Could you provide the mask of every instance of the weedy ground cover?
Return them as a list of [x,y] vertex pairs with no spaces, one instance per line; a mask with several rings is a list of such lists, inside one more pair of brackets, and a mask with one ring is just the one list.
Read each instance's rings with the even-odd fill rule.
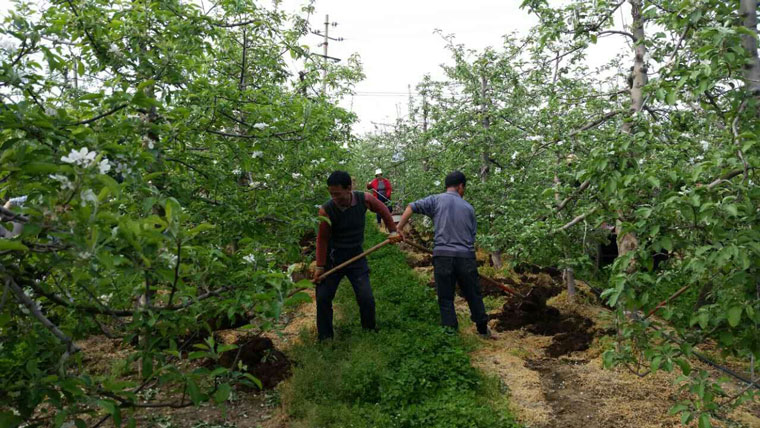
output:
[[[485,376],[472,367],[468,353],[476,344],[457,334],[446,333],[439,325],[439,316],[434,291],[424,285],[408,266],[401,251],[395,247],[389,246],[370,256],[371,277],[377,304],[378,332],[365,332],[360,328],[358,310],[350,283],[341,283],[336,300],[335,340],[319,343],[305,332],[302,342],[292,352],[295,365],[293,376],[283,394],[290,416],[301,426],[400,427],[519,427],[507,407],[507,398],[496,380]],[[384,238],[368,220],[366,246],[378,243]],[[459,328],[472,328],[466,322]]]

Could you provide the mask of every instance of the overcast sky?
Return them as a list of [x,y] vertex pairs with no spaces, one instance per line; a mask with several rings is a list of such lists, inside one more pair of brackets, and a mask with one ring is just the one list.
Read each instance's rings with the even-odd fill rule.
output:
[[[359,115],[359,122],[355,126],[355,132],[362,134],[384,126],[374,124],[393,124],[399,116],[404,117],[408,110],[408,84],[413,88],[428,73],[435,77],[442,77],[441,64],[450,62],[450,56],[445,47],[445,41],[434,30],[439,29],[445,34],[455,34],[457,43],[479,50],[489,46],[497,48],[501,45],[503,35],[514,32],[525,34],[538,20],[519,7],[521,0],[387,0],[380,1],[360,0],[317,0],[310,21],[314,29],[324,30],[325,15],[329,13],[330,21],[339,25],[330,27],[330,36],[344,38],[341,42],[330,41],[328,55],[344,59],[356,52],[360,56],[366,78],[356,86],[356,95],[342,100],[341,104]],[[288,12],[301,14],[300,9],[308,0],[284,0],[281,7]],[[304,42],[316,52],[322,53],[321,36],[309,35]],[[0,14],[12,6],[10,0],[0,0]]]
[[[394,124],[399,114],[403,117],[408,110],[408,84],[413,88],[427,72],[434,77],[442,77],[440,65],[451,60],[444,41],[434,30],[439,29],[445,34],[455,34],[457,42],[465,44],[469,48],[482,49],[488,46],[500,47],[503,35],[516,31],[524,35],[538,21],[519,7],[521,0],[395,0],[373,1],[349,0],[316,0],[316,9],[310,20],[312,27],[323,31],[326,13],[339,25],[330,28],[330,37],[344,37],[344,42],[330,42],[328,55],[345,59],[354,52],[360,55],[366,78],[356,86],[356,95],[343,100],[342,105],[358,114],[360,122],[354,127],[357,134],[375,130],[374,123]],[[296,12],[300,5],[306,4],[306,0],[287,0],[282,4],[286,11]],[[318,46],[322,41],[319,36],[313,35],[307,38],[308,43],[316,52],[323,52]]]

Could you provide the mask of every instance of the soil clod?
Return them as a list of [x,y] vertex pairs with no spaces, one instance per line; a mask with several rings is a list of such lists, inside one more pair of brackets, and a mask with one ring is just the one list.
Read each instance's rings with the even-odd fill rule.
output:
[[284,353],[274,347],[273,342],[269,338],[258,336],[238,340],[238,348],[222,353],[219,361],[220,365],[229,368],[237,367],[238,361],[245,365],[248,372],[261,381],[263,389],[271,389],[281,381],[289,377],[291,372],[291,363]]
[[545,336],[553,336],[552,343],[544,350],[549,357],[556,358],[569,353],[588,349],[594,337],[592,321],[577,314],[566,314],[551,306],[547,306],[546,301],[550,298],[559,293],[558,287],[535,286],[529,294],[526,299],[513,298],[504,304],[500,312],[491,315],[491,319],[497,320],[493,327],[497,331],[503,331],[523,329],[530,333]]

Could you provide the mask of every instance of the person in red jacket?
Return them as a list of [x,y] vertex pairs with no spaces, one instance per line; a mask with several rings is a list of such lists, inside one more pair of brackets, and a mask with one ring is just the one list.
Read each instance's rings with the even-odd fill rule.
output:
[[[390,181],[382,176],[382,170],[378,168],[375,172],[375,179],[367,183],[367,189],[371,189],[374,196],[391,210],[391,205],[390,200],[392,191],[392,187]],[[378,225],[381,224],[381,215],[378,213],[376,217]]]

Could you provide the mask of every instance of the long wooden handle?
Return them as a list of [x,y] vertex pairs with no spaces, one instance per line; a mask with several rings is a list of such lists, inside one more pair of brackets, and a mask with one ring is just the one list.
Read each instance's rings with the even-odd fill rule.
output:
[[[509,293],[517,296],[523,298],[527,297],[513,289],[493,279],[480,274],[479,273],[479,277],[489,283],[500,288]],[[432,254],[432,250],[425,247],[412,241],[406,240],[403,242],[417,249],[427,253]]]
[[329,270],[323,274],[318,278],[317,282],[320,282],[328,276],[333,273],[368,255],[378,250],[391,242],[388,238],[386,240],[374,246],[360,254],[340,264]]

